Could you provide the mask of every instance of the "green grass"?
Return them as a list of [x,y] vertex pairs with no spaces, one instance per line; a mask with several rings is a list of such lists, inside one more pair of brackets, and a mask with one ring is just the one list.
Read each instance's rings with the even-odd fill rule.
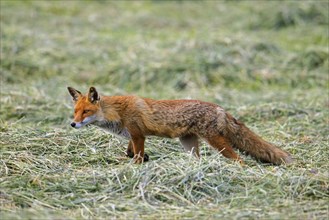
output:
[[[329,214],[329,143],[329,100],[328,1],[208,1],[204,2],[172,1],[111,2],[107,1],[9,1],[1,0],[1,69],[0,130],[0,219],[9,219],[236,219],[327,219]],[[147,138],[146,150],[151,161],[141,165],[135,165],[124,154],[127,143],[95,128],[74,130],[69,127],[74,107],[65,87],[72,86],[85,92],[93,84],[103,95],[132,94],[159,99],[193,98],[217,103],[243,121],[254,131],[292,154],[296,161],[291,166],[273,166],[260,163],[244,155],[247,166],[243,167],[225,158],[203,142],[201,150],[202,159],[198,160],[185,153],[176,139]]]

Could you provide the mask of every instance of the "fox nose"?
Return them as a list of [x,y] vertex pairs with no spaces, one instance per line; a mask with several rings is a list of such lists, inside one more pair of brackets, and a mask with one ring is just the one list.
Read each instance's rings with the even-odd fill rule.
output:
[[71,124],[72,127],[75,127],[76,125],[75,121],[74,123],[73,121]]

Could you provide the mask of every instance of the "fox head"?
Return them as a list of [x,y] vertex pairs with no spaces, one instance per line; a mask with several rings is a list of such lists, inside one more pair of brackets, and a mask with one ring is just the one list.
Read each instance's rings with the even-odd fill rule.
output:
[[99,117],[101,117],[100,98],[97,91],[94,87],[90,87],[89,91],[87,95],[81,95],[83,94],[79,91],[71,87],[67,87],[69,92],[72,97],[75,104],[74,109],[74,119],[72,123],[71,124],[72,127],[76,128],[80,128],[88,124],[90,124],[98,120]]

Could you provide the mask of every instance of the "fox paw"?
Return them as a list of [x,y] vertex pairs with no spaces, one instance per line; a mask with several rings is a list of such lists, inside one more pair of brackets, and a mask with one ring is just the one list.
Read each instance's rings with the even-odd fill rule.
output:
[[144,154],[144,158],[140,157],[142,156],[136,155],[134,157],[134,163],[136,164],[140,164],[145,162],[148,161],[149,158],[147,154]]
[[[134,153],[131,151],[127,151],[126,154],[126,156],[130,158],[134,158]],[[149,161],[149,157],[145,152],[144,156],[144,160],[142,161],[146,162]]]
[[132,151],[128,151],[127,149],[126,155],[127,157],[132,158],[134,157],[134,153]]
[[145,162],[149,161],[149,157],[145,152],[144,157],[144,162]]

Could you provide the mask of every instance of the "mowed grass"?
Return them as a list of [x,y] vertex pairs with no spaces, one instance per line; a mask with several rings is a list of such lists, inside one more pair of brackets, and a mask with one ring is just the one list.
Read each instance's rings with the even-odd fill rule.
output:
[[[322,1],[172,1],[142,1],[126,2],[94,1],[9,1],[1,0],[1,18],[0,181],[0,219],[328,219],[329,185],[329,137],[328,20],[328,1]],[[202,142],[200,161],[184,152],[178,141],[153,137],[147,139],[146,148],[151,160],[143,165],[136,165],[123,154],[128,143],[92,127],[75,130],[69,126],[74,108],[66,88],[72,86],[84,92],[93,84],[101,94],[132,94],[159,99],[193,98],[217,103],[241,120],[254,131],[292,154],[296,162],[289,166],[274,166],[260,163],[245,155],[245,167],[225,158]]]

